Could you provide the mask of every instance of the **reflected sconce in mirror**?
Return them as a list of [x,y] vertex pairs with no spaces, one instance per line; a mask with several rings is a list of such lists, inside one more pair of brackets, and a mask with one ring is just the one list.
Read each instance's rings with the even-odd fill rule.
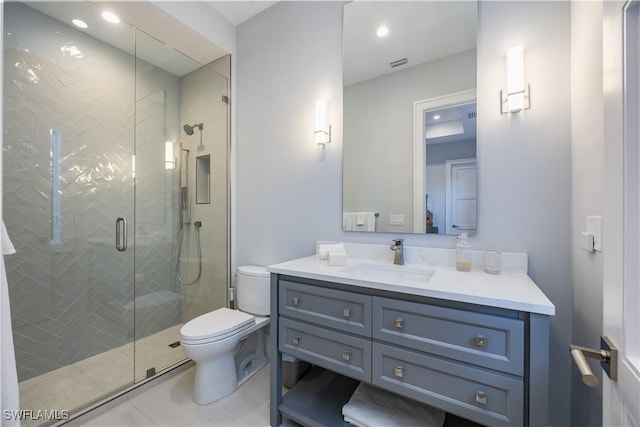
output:
[[516,113],[530,108],[530,100],[529,85],[524,83],[523,46],[519,45],[508,49],[507,54],[507,88],[501,91],[501,114],[512,113]]
[[315,104],[315,125],[314,132],[315,140],[316,144],[321,144],[323,145],[331,142],[331,127],[329,123],[328,110],[328,106],[327,101],[323,100],[317,100]]
[[166,141],[165,144],[165,169],[170,170],[172,170],[176,168],[176,160],[174,154],[174,145],[172,141]]

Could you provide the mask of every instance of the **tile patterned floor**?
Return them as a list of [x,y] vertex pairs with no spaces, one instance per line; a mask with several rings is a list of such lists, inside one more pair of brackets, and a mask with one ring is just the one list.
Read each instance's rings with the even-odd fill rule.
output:
[[[179,329],[183,325],[179,324],[165,330],[139,340],[134,347],[133,343],[128,344],[22,382],[19,384],[21,409],[42,410],[70,410],[82,406],[91,401],[96,400],[118,389],[132,384],[133,380],[144,378],[148,368],[155,367],[157,372],[186,358],[181,347],[172,348],[167,345],[179,340]],[[23,420],[22,427],[31,427],[41,423],[38,421]]]
[[192,395],[195,367],[190,368],[179,373],[92,419],[83,423],[84,426],[227,426],[269,426],[269,365],[267,365],[229,396],[208,405],[198,405],[192,402]]

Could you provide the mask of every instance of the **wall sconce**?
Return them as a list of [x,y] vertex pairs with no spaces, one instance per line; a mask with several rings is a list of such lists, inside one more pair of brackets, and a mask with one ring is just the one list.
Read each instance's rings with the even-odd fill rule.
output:
[[322,100],[317,100],[315,104],[315,127],[314,131],[315,139],[316,144],[325,144],[331,142],[331,127],[329,123],[328,112],[328,105],[326,101]]
[[170,170],[172,170],[176,168],[176,160],[174,156],[174,145],[172,141],[166,141],[165,144],[165,169]]
[[512,113],[516,113],[530,108],[529,95],[529,85],[524,83],[523,48],[522,44],[508,49],[507,54],[507,88],[501,91],[501,114]]

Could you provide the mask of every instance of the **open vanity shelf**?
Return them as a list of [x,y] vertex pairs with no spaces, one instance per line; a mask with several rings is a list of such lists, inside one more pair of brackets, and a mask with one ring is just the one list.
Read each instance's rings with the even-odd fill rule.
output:
[[[547,424],[548,400],[548,314],[473,304],[331,281],[314,279],[272,272],[271,279],[271,369],[271,426],[279,426],[284,415],[306,426],[329,426],[344,425],[341,409],[361,381],[441,409],[448,413],[482,425],[501,426],[542,426]],[[282,356],[285,352],[317,367],[282,397]]]
[[[284,396],[279,408],[281,414],[302,425],[313,427],[323,426],[354,427],[344,421],[341,412],[342,408],[349,400],[360,382],[319,367],[315,367],[307,374]],[[480,425],[448,413],[443,427],[481,427]]]
[[303,425],[312,427],[329,426],[351,426],[344,422],[341,412],[342,407],[347,403],[360,382],[352,379],[318,367],[315,367],[307,374],[285,395],[279,409],[282,414]]

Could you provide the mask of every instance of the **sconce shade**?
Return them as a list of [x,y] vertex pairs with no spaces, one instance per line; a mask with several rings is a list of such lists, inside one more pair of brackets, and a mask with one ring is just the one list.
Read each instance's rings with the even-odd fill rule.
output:
[[331,142],[331,128],[329,124],[328,113],[328,105],[326,101],[322,100],[317,100],[315,104],[315,127],[314,131],[315,139],[316,144],[323,144]]
[[507,88],[501,91],[501,113],[516,113],[529,108],[529,86],[524,84],[524,69],[523,46],[519,45],[508,49],[507,54]]
[[176,161],[174,155],[174,145],[172,141],[166,141],[165,144],[165,169],[169,170],[171,169],[175,169],[176,167]]

